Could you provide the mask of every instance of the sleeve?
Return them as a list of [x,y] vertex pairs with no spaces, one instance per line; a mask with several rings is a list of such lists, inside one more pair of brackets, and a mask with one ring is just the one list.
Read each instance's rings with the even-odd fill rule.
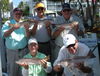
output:
[[4,34],[10,27],[8,23],[10,23],[10,21],[6,21],[5,24],[3,24],[1,31],[2,37],[4,37]]
[[85,31],[85,28],[82,21],[79,17],[75,16],[73,16],[74,20],[79,22],[79,30],[84,31]]
[[28,70],[24,68],[22,68],[22,76],[28,76]]
[[52,71],[52,67],[50,62],[47,62],[47,68],[45,69],[44,67],[44,70],[48,73],[50,73]]
[[78,55],[80,56],[84,56],[88,55],[88,54],[90,50],[90,49],[86,44],[79,42],[78,43],[79,49],[78,47],[79,52]]
[[[44,68],[45,72],[50,73],[52,71],[52,67],[51,62],[47,62],[47,68]],[[42,59],[43,58],[48,57],[44,54],[41,54]]]
[[79,30],[84,31],[85,31],[85,29],[83,23],[81,19],[78,19],[79,23]]
[[67,51],[63,48],[61,48],[59,52],[58,56],[53,65],[54,66],[59,64],[59,62],[60,62],[66,58],[66,54],[65,56],[66,52]]
[[53,27],[52,33],[53,33],[59,28],[55,25],[58,25],[64,22],[61,21],[62,18],[59,16],[57,16],[53,21],[52,23],[54,24]]
[[[94,64],[96,63],[96,58],[91,58],[87,60],[84,62],[84,65],[89,67],[93,69],[95,68]],[[90,50],[90,49],[87,45],[83,44],[84,50],[81,51],[83,51],[82,54],[87,55],[88,55],[88,54]]]

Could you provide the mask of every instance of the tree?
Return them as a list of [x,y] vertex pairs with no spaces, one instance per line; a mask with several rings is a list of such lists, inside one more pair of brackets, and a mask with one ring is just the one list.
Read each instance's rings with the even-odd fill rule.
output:
[[22,2],[20,2],[18,6],[19,8],[23,8],[24,7],[24,3]]
[[0,1],[0,29],[1,27],[2,20],[1,13],[1,0]]
[[23,16],[29,16],[29,6],[25,6],[25,8],[23,10]]
[[1,0],[2,8],[1,9],[5,12],[9,11],[10,10],[9,5],[9,0]]
[[18,7],[23,9],[23,16],[28,16],[29,14],[29,5],[28,7],[27,3],[21,2],[20,3],[18,6]]
[[1,11],[2,13],[4,18],[4,12],[6,12],[10,11],[9,0],[2,0],[0,1],[1,3],[2,8],[1,6]]

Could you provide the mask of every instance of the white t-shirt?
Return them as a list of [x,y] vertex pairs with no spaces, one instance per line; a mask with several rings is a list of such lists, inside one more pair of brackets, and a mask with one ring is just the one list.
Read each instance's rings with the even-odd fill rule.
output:
[[[77,51],[75,55],[73,55],[69,53],[67,48],[64,46],[60,49],[58,56],[54,63],[54,66],[58,64],[60,63],[58,62],[60,62],[66,59],[66,58],[70,58],[76,56],[87,56],[87,54],[88,54],[90,49],[89,49],[87,45],[86,47],[86,45],[82,43],[78,43],[78,47]],[[73,66],[75,64],[73,62],[73,64],[71,67],[67,66],[61,66],[64,67],[64,76],[74,76],[72,75],[79,76],[87,76],[87,74],[82,72],[83,71],[81,71]],[[93,61],[93,59],[90,59],[86,61],[85,60],[84,65],[91,67],[92,67]]]

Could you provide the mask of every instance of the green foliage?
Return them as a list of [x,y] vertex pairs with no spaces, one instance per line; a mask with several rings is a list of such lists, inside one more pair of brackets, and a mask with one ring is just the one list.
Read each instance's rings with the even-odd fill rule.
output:
[[4,24],[8,19],[9,18],[2,18],[2,24]]
[[24,4],[23,2],[20,2],[18,6],[19,8],[23,8]]
[[29,6],[25,6],[25,8],[23,10],[23,16],[28,16],[29,14]]
[[20,3],[18,6],[18,7],[23,9],[23,16],[28,16],[29,14],[29,5],[25,4],[27,3],[21,2]]
[[0,4],[1,3],[0,5],[2,6],[1,9],[5,12],[9,11],[10,9],[9,4],[9,0],[1,0]]

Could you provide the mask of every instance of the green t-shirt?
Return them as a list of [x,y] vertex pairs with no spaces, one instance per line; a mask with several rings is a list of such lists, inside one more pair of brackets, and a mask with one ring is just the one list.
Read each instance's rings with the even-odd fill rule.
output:
[[[28,74],[29,72],[28,76],[47,76],[46,72],[42,66],[43,65],[39,65],[35,64],[36,65],[29,65]],[[46,56],[46,55],[39,52],[38,52],[36,56],[34,57],[37,58],[45,58]],[[29,54],[28,54],[23,57],[25,58],[31,58],[33,57]]]

